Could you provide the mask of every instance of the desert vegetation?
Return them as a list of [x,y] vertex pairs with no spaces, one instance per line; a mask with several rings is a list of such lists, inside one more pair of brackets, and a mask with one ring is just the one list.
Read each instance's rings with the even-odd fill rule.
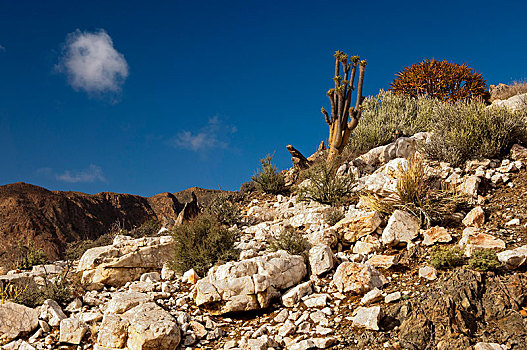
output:
[[351,192],[353,184],[353,177],[350,175],[338,176],[336,173],[337,169],[335,163],[320,162],[304,172],[303,177],[306,181],[299,185],[297,189],[297,193],[301,199],[312,200],[316,201],[320,203],[333,205],[342,203]]
[[14,268],[17,269],[27,270],[32,268],[33,266],[47,263],[48,261],[47,256],[41,248],[37,248],[33,240],[29,240],[26,245],[19,243],[17,250],[18,253],[14,263]]
[[204,210],[204,213],[208,214],[216,218],[221,225],[231,226],[240,223],[242,219],[239,208],[234,202],[233,197],[234,196],[223,193],[220,193],[215,196],[211,200]]
[[426,96],[440,100],[452,102],[471,99],[477,97],[484,97],[486,94],[486,83],[481,74],[477,72],[472,68],[465,64],[460,65],[455,63],[444,60],[440,61],[433,59],[424,59],[423,61],[404,68],[401,72],[397,73],[395,78],[391,85],[391,89],[397,94],[403,94],[411,97]]
[[[151,206],[160,212],[148,217],[163,217],[172,236],[160,235],[161,221],[150,220],[131,228],[118,222],[97,238],[69,244],[65,254],[69,261],[78,260],[90,247],[111,246],[92,250],[76,263],[78,274],[73,274],[59,261],[51,276],[44,265],[37,268],[0,279],[0,306],[12,313],[9,308],[27,306],[23,315],[33,314],[34,326],[15,341],[25,341],[32,333],[38,344],[85,344],[116,349],[131,348],[148,337],[154,338],[152,344],[172,343],[175,347],[247,348],[324,348],[354,346],[361,348],[428,348],[443,343],[445,348],[472,348],[476,341],[496,338],[509,331],[508,320],[502,330],[497,314],[511,315],[519,331],[499,343],[523,344],[527,329],[522,321],[527,313],[517,300],[524,300],[527,293],[519,287],[526,278],[527,248],[524,244],[527,183],[525,179],[526,149],[519,145],[505,157],[513,144],[527,143],[526,112],[487,106],[484,78],[470,67],[444,61],[426,60],[400,72],[389,91],[380,91],[376,96],[362,97],[366,61],[339,51],[335,52],[334,88],[327,92],[332,111],[321,110],[329,128],[328,149],[321,143],[317,152],[307,158],[291,145],[287,145],[294,166],[281,172],[273,164],[271,154],[260,160],[261,166],[238,193],[220,191],[199,203],[196,194],[184,205],[169,193]],[[29,241],[17,260],[17,268],[28,270],[47,261],[45,254]],[[37,283],[25,283],[24,278],[31,274]],[[145,331],[136,325],[155,328],[156,332]],[[171,202],[169,210],[157,207]],[[37,324],[45,325],[34,334]],[[178,218],[165,218],[167,212]]]
[[237,232],[229,229],[218,222],[217,218],[209,214],[202,214],[194,219],[175,228],[173,233],[174,241],[174,258],[171,264],[178,273],[182,273],[193,268],[200,276],[204,276],[210,267],[221,261],[225,262],[237,258],[239,253],[234,247],[237,236]]
[[456,246],[446,246],[442,247],[440,246],[436,246],[431,250],[430,263],[432,266],[438,269],[444,269],[451,268],[462,265],[464,263],[463,250],[459,246],[455,245]]
[[279,233],[277,237],[270,239],[269,244],[270,250],[275,251],[284,250],[293,255],[300,255],[307,258],[307,252],[310,247],[309,243],[302,233],[297,230],[291,226],[285,226],[283,231]]
[[266,157],[260,160],[261,165],[261,169],[257,170],[255,174],[251,178],[256,185],[257,189],[266,193],[274,194],[278,194],[284,192],[285,188],[285,181],[284,177],[276,168],[272,163],[272,155],[268,154]]
[[365,98],[363,109],[363,117],[348,145],[353,152],[363,152],[375,147],[387,144],[393,141],[395,133],[410,136],[418,132],[431,132],[432,138],[427,144],[424,151],[430,158],[458,165],[473,157],[492,158],[502,155],[509,150],[513,143],[527,143],[527,129],[525,121],[527,117],[525,110],[517,111],[511,111],[505,108],[492,107],[488,108],[484,101],[478,98],[451,103],[447,103],[424,96],[413,97],[381,91],[377,96]]
[[[364,98],[362,95],[363,84],[366,64],[366,60],[360,60],[359,56],[349,56],[341,51],[337,51],[334,55],[335,59],[335,70],[333,78],[334,83],[334,87],[327,92],[331,107],[329,114],[323,106],[321,110],[329,127],[329,133],[328,142],[329,148],[328,161],[333,161],[337,155],[342,153],[350,137],[352,131],[357,127],[361,114],[361,104]],[[356,99],[355,106],[352,107],[352,96],[354,89],[354,82],[357,71],[357,67],[359,67],[359,74],[356,91]]]

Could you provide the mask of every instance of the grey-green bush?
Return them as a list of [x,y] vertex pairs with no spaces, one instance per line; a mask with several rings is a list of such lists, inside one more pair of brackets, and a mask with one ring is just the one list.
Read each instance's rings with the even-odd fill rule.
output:
[[421,97],[416,99],[403,95],[394,95],[393,93],[380,90],[379,95],[366,97],[362,105],[363,107],[362,117],[349,142],[348,147],[353,152],[365,152],[375,147],[388,144],[393,141],[393,135],[395,131],[410,136],[418,132],[428,131],[433,121],[434,107],[440,102],[431,98]]
[[424,149],[431,158],[448,162],[454,165],[459,165],[467,160],[480,157],[489,158],[497,157],[505,153],[515,143],[527,143],[527,114],[526,110],[513,112],[505,108],[492,107],[488,108],[482,100],[474,100],[466,102],[458,102],[454,104],[438,104],[435,109],[435,121],[430,129],[432,136],[430,141]]
[[25,270],[30,269],[34,266],[44,264],[48,262],[47,256],[42,249],[35,247],[35,243],[33,240],[29,240],[26,246],[20,243],[18,245],[18,256],[14,264],[14,269],[20,269]]
[[72,282],[69,278],[69,267],[65,272],[50,279],[46,276],[44,279],[45,283],[44,285],[35,285],[31,287],[27,286],[15,301],[21,304],[34,308],[40,306],[46,299],[52,299],[64,306],[73,299],[73,286]]
[[330,207],[332,208],[327,209],[325,213],[324,214],[324,218],[327,224],[331,226],[333,226],[345,217],[343,210],[340,208],[334,207]]
[[284,177],[276,168],[271,162],[273,156],[268,154],[266,157],[260,160],[261,164],[261,170],[257,170],[257,171],[251,178],[256,184],[257,189],[266,193],[277,194],[284,192],[285,188],[285,181]]
[[162,223],[156,220],[151,219],[149,220],[148,220],[138,227],[136,227],[131,230],[127,234],[135,238],[138,238],[152,236],[158,235],[157,234],[162,227]]
[[218,220],[220,224],[231,226],[240,222],[242,217],[239,209],[237,205],[233,203],[229,195],[224,193],[219,193],[214,197],[205,209],[205,213],[207,213],[213,216]]
[[269,243],[269,248],[273,251],[284,250],[288,252],[293,255],[299,255],[307,257],[307,253],[310,247],[310,245],[306,238],[299,232],[291,226],[286,226],[283,231],[279,234],[277,238],[271,239]]
[[216,218],[209,214],[203,214],[190,221],[182,224],[174,229],[174,257],[172,263],[173,268],[179,273],[183,273],[192,268],[201,276],[205,275],[209,268],[218,262],[224,262],[237,259],[240,253],[234,247],[237,237],[237,233],[228,229],[220,224]]
[[336,166],[331,166],[324,161],[313,166],[304,172],[305,179],[309,180],[307,184],[299,186],[297,190],[298,194],[301,199],[310,199],[325,204],[334,204],[342,202],[346,196],[350,194],[353,186],[353,178],[351,175],[341,176],[336,176]]

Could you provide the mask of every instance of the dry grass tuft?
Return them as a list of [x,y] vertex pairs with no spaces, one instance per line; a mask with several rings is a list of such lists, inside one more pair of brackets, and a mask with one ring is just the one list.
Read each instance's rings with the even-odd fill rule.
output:
[[361,202],[365,204],[369,210],[376,211],[387,216],[391,215],[396,209],[404,210],[413,214],[421,220],[421,224],[425,227],[429,227],[434,223],[441,223],[446,215],[452,214],[460,204],[464,202],[462,195],[452,186],[442,185],[440,189],[432,188],[430,180],[426,178],[426,166],[422,158],[417,156],[413,156],[408,159],[406,165],[399,167],[397,174],[396,199],[383,198],[371,193],[365,193],[361,194]]

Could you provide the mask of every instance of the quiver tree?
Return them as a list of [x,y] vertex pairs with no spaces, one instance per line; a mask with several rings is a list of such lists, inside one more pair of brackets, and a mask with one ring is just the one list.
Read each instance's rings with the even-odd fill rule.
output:
[[[330,115],[322,106],[321,110],[329,127],[329,133],[328,144],[330,148],[327,161],[332,161],[336,155],[341,154],[348,141],[352,131],[358,124],[361,114],[361,104],[363,100],[362,91],[366,60],[360,60],[359,56],[348,57],[348,55],[340,51],[336,51],[334,55],[335,59],[335,64],[334,87],[327,92],[330,101],[331,111]],[[355,106],[351,107],[351,102],[357,68],[359,66],[359,73],[356,96]],[[341,66],[343,75],[341,76]]]

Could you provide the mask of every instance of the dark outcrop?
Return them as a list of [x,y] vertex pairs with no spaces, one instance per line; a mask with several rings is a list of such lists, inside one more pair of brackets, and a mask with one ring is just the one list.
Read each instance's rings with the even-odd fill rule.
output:
[[19,242],[25,244],[30,241],[34,241],[36,247],[42,248],[51,260],[62,258],[65,245],[70,242],[96,238],[109,231],[113,224],[118,223],[127,230],[138,226],[149,220],[158,220],[165,225],[170,226],[174,224],[179,214],[185,206],[186,199],[194,190],[200,203],[202,198],[205,202],[217,191],[195,188],[173,194],[168,192],[149,197],[143,197],[135,195],[104,192],[93,195],[75,192],[50,191],[41,187],[21,182],[0,186],[0,266],[7,263],[12,259]]

